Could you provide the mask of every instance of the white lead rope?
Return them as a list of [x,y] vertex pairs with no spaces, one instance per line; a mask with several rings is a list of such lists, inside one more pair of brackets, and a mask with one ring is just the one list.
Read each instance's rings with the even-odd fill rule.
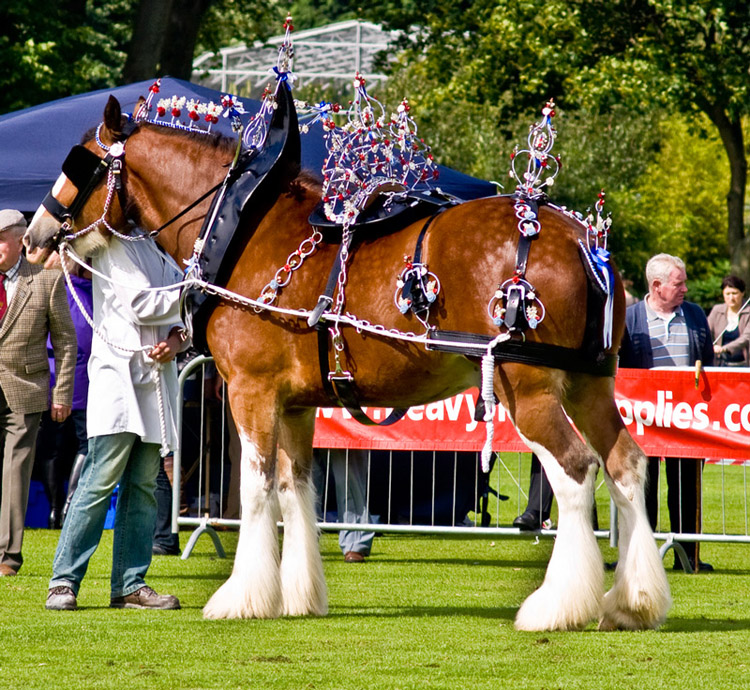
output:
[[481,394],[484,405],[484,418],[486,436],[484,445],[481,452],[482,471],[486,474],[490,472],[490,463],[492,455],[492,447],[494,435],[494,414],[495,410],[494,387],[494,373],[496,361],[492,351],[497,344],[509,339],[510,335],[506,333],[499,335],[487,345],[485,354],[482,358],[481,368],[482,378]]

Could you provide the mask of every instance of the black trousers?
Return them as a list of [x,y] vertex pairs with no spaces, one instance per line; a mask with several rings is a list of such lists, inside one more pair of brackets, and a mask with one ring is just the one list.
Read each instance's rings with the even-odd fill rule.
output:
[[529,492],[529,498],[526,510],[541,515],[541,521],[549,520],[553,497],[553,493],[552,488],[537,456],[532,453]]
[[[698,518],[698,497],[699,479],[704,461],[692,458],[665,458],[668,509],[671,532],[700,533],[700,526]],[[659,479],[659,457],[649,457],[648,476],[645,495],[647,512],[652,529],[656,530],[658,513]],[[680,540],[688,555],[698,563],[698,543]]]
[[161,458],[159,471],[157,475],[155,495],[157,503],[157,515],[153,543],[169,551],[175,551],[179,554],[179,534],[172,534],[172,486],[165,469],[164,458]]

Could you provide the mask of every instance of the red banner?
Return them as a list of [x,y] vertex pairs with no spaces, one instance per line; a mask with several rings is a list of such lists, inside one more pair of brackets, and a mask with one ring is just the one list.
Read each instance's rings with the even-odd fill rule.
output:
[[[701,372],[697,382],[694,369],[634,370],[622,369],[617,373],[615,398],[622,417],[631,434],[647,454],[683,457],[750,459],[750,369],[710,368]],[[478,390],[474,389],[449,399],[411,408],[402,420],[388,427],[364,426],[353,420],[346,410],[335,408],[318,409],[315,440],[316,447],[406,450],[448,450],[479,451],[483,445],[486,433],[484,424],[473,421]],[[496,450],[517,451],[528,450],[517,434],[504,408],[497,406],[494,424],[494,446]],[[371,408],[365,410],[374,421],[383,420],[390,410]]]

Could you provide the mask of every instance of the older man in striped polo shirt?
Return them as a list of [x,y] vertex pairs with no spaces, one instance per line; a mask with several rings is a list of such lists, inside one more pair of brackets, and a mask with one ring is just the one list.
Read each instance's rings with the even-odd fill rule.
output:
[[[649,290],[645,299],[629,307],[626,313],[626,332],[620,352],[620,366],[628,368],[641,368],[694,366],[698,360],[704,365],[713,364],[713,351],[711,335],[706,316],[701,306],[684,300],[688,290],[685,264],[680,258],[667,254],[657,254],[649,260],[645,269]],[[697,488],[703,462],[695,459],[665,458],[671,531],[696,534],[701,530],[697,518]],[[657,524],[659,457],[649,459],[649,478],[646,490],[646,504],[653,529]],[[698,545],[694,542],[681,542],[687,552],[694,570],[713,570],[711,565],[698,559]],[[683,569],[680,561],[675,557],[674,570]]]

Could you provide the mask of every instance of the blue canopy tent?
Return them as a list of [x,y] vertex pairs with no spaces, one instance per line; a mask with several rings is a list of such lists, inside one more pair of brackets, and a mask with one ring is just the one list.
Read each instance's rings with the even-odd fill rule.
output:
[[[57,100],[0,116],[0,208],[15,208],[29,215],[35,211],[60,174],[60,167],[71,147],[80,142],[82,135],[100,122],[105,105],[110,94],[117,98],[125,112],[131,113],[140,96],[146,97],[153,81],[149,80],[111,89],[104,89]],[[437,184],[446,192],[464,199],[469,199],[496,194],[495,185],[439,165],[440,177]],[[302,166],[319,173],[327,153],[322,130],[319,124],[302,136]],[[181,80],[165,77],[161,84],[161,96],[179,95],[219,103],[222,94],[212,89]],[[226,134],[232,134],[228,118],[220,118],[214,128]],[[241,99],[246,110],[252,113],[259,109],[260,102],[248,99]]]

